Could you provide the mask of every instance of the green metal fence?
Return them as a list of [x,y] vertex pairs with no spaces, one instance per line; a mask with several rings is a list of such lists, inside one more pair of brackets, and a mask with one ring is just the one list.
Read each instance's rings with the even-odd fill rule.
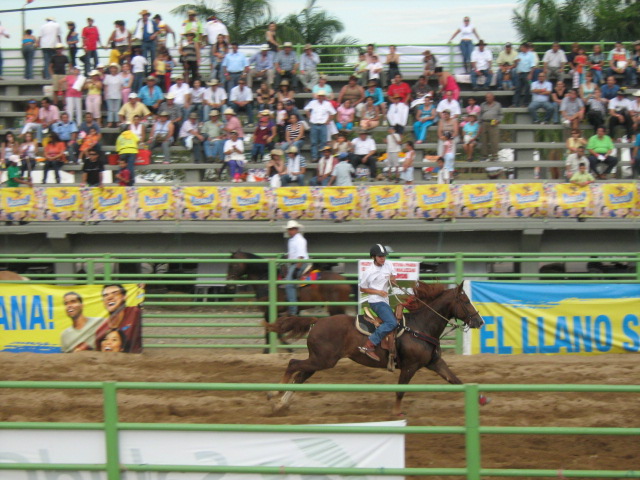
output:
[[[226,266],[232,262],[228,254],[112,254],[0,255],[0,265],[5,267],[49,265],[56,273],[29,272],[31,282],[63,285],[119,283],[146,283],[148,291],[145,303],[145,348],[203,348],[266,349],[270,352],[280,351],[284,348],[305,349],[304,343],[287,346],[280,345],[274,333],[270,335],[266,346],[263,340],[263,315],[257,307],[267,307],[269,322],[274,322],[278,316],[278,307],[289,304],[277,301],[278,288],[290,282],[277,279],[277,264],[291,262],[273,254],[262,254],[263,259],[235,261],[268,264],[269,277],[265,280],[226,280]],[[422,274],[421,279],[428,282],[459,283],[466,279],[484,279],[498,281],[557,282],[640,282],[640,253],[447,253],[408,252],[392,255],[391,259],[412,260],[438,266],[437,271]],[[549,263],[577,264],[596,261],[627,264],[631,267],[624,273],[539,273],[539,265]],[[357,287],[356,263],[364,256],[354,253],[319,253],[311,256],[315,263],[343,263],[347,271],[344,283]],[[221,272],[215,274],[179,271],[171,272],[168,265],[219,264]],[[196,293],[197,284],[213,282],[219,286],[235,285],[240,293]],[[268,286],[269,297],[266,302],[257,302],[251,288],[255,285]],[[444,348],[462,352],[462,336],[445,337]],[[497,272],[491,267],[498,264],[513,264],[513,272]],[[140,265],[147,266],[156,273],[125,273],[132,266],[139,270]],[[343,303],[352,313],[357,306],[356,298]],[[314,307],[325,307],[328,302],[315,302]],[[158,272],[158,265],[167,267],[168,272]],[[313,284],[337,282],[304,281]],[[326,315],[326,310],[316,311],[316,315]],[[77,272],[77,265],[82,265],[82,272]],[[478,264],[483,265],[482,272],[478,272]]]
[[[0,422],[0,429],[95,430],[104,432],[107,461],[103,464],[0,463],[0,471],[93,471],[106,472],[108,480],[120,480],[122,472],[186,472],[262,474],[269,475],[297,474],[302,475],[371,475],[462,476],[469,480],[480,480],[483,476],[520,477],[559,477],[558,471],[547,469],[486,468],[482,466],[482,435],[544,435],[639,436],[640,428],[584,427],[565,427],[481,426],[478,399],[479,392],[576,392],[583,393],[598,392],[639,394],[640,385],[508,385],[503,384],[429,385],[321,385],[291,384],[285,387],[291,391],[337,392],[442,392],[464,394],[464,426],[427,426],[385,427],[318,425],[206,424],[128,423],[120,422],[117,393],[125,390],[271,391],[282,388],[282,384],[166,383],[119,382],[70,382],[0,381],[0,389],[81,389],[102,390],[104,421],[91,423],[51,422]],[[290,467],[223,465],[137,465],[120,463],[119,432],[126,430],[150,431],[288,432],[345,434],[352,433],[464,435],[465,441],[465,467],[429,468],[418,467],[397,469]],[[640,471],[606,470],[563,470],[562,475],[567,478],[638,478]],[[635,396],[629,403],[638,403]]]

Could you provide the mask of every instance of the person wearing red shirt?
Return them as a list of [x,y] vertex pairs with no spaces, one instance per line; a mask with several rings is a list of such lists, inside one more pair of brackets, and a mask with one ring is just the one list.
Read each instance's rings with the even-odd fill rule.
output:
[[122,158],[121,157],[118,161],[119,170],[116,174],[116,178],[119,186],[132,186],[131,172],[128,167],[127,160]]
[[[92,18],[87,18],[87,26],[83,28],[82,32],[83,46],[85,53],[84,58],[85,76],[88,76],[90,70],[95,69],[99,63],[97,50],[98,46],[102,47],[98,28],[93,25],[94,21]],[[91,68],[90,63],[91,59],[93,59],[93,65]]]
[[412,91],[410,85],[403,81],[401,74],[396,74],[388,88],[387,95],[389,99],[393,98],[395,96],[400,96],[403,102],[408,104],[411,98]]

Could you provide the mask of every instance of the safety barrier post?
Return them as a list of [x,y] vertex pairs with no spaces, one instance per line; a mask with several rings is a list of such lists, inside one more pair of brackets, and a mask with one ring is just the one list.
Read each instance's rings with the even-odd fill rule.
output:
[[118,435],[118,414],[117,391],[116,382],[103,382],[103,389],[104,404],[103,406],[104,414],[106,457],[107,476],[108,480],[120,480],[119,436]]
[[455,276],[455,280],[456,284],[460,284],[464,279],[464,254],[456,251],[454,259]]
[[112,272],[111,255],[107,253],[103,255],[104,261],[104,281],[106,282],[110,282],[111,280]]
[[480,444],[480,439],[479,404],[478,400],[479,396],[479,388],[478,384],[465,384],[465,440],[466,450],[467,480],[480,480],[481,459]]
[[86,266],[87,284],[92,285],[90,284],[95,284],[95,264],[93,259],[87,259],[86,264]]
[[640,253],[637,253],[636,256],[635,264],[636,276],[636,280],[640,282]]
[[[276,322],[278,315],[278,295],[277,274],[277,259],[268,259],[268,281],[269,279],[268,292],[269,303],[268,310],[268,322],[271,324]],[[268,347],[269,353],[277,353],[277,344],[278,340],[276,332],[269,332],[269,343]]]

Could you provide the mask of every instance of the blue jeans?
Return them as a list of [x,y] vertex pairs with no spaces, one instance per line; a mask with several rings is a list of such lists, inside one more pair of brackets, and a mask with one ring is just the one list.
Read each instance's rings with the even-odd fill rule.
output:
[[146,73],[153,69],[153,63],[155,59],[156,53],[156,41],[142,41],[142,50],[141,52],[143,57],[147,58],[148,62],[148,66],[144,68]]
[[319,157],[319,149],[327,143],[327,124],[311,124],[310,132],[311,150],[311,160],[316,161]]
[[529,78],[528,79],[529,73],[527,72],[523,72],[519,73],[516,73],[517,80],[515,84],[515,91],[513,99],[513,104],[517,107],[522,106],[528,103],[529,98],[530,94],[530,86],[531,84]]
[[51,75],[49,71],[49,66],[51,59],[55,53],[55,49],[51,48],[42,48],[43,60],[43,69],[42,73],[43,79],[51,79]]
[[[303,263],[300,269],[296,269],[296,264],[292,263],[288,265],[287,277],[284,279],[289,281],[298,279],[297,272],[303,271],[307,268],[308,264]],[[298,302],[297,294],[298,284],[286,284],[285,287],[287,302]],[[287,307],[289,315],[297,315],[298,311],[298,305],[291,305]],[[296,273],[296,277],[294,279],[294,273]]]
[[[491,82],[493,77],[493,75],[490,70],[481,70],[480,72],[485,76],[486,80],[484,86],[487,90],[490,89]],[[477,74],[475,70],[471,70],[471,79],[472,87],[475,88],[477,87],[477,80],[479,75]]]
[[254,143],[252,149],[251,154],[251,158],[253,162],[261,161],[265,153],[266,145],[264,144]]
[[206,159],[207,158],[215,158],[220,161],[223,161],[224,157],[224,153],[223,151],[225,140],[213,140],[207,139],[203,144]]
[[392,310],[389,304],[384,302],[377,302],[375,303],[369,303],[370,307],[383,322],[376,330],[373,334],[369,336],[369,340],[375,345],[379,345],[387,334],[394,330],[397,327],[398,323]]
[[237,113],[235,114],[237,114],[241,112],[245,112],[247,115],[249,125],[254,123],[253,109],[253,105],[251,102],[246,104],[246,105],[241,107],[234,102],[230,103],[232,109]]
[[528,108],[532,119],[532,123],[537,123],[538,119],[538,109],[543,108],[545,111],[545,121],[550,122],[554,113],[554,104],[549,101],[532,101]]
[[474,46],[472,40],[462,40],[459,45],[460,50],[463,57],[463,61],[465,70],[466,72],[471,66],[471,56]]
[[22,47],[22,53],[25,63],[24,79],[33,79],[33,64],[35,52],[35,47],[31,44],[27,44]]
[[304,175],[297,175],[297,179],[293,179],[290,175],[286,174],[281,176],[281,178],[282,186],[286,186],[293,183],[297,183],[300,187],[305,185],[305,179]]
[[591,72],[593,76],[593,80],[597,85],[601,85],[603,80],[603,74],[602,70],[590,69],[590,73]]
[[323,179],[324,180],[319,180],[318,176],[314,176],[314,177],[310,179],[309,185],[312,186],[327,186],[329,181],[330,181],[330,174]]

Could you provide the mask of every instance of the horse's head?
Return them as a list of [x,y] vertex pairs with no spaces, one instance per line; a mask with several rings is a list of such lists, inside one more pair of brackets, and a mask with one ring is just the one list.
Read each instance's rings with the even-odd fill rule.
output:
[[[228,266],[227,276],[227,280],[239,280],[246,275],[247,271],[247,264],[242,262],[236,261],[231,261]],[[233,260],[246,259],[247,257],[245,253],[238,250],[238,251],[231,253],[231,259]],[[234,285],[227,285],[226,290],[231,293],[235,292],[236,286]]]
[[451,305],[451,311],[450,309],[451,316],[461,320],[467,325],[472,328],[480,328],[484,323],[484,321],[479,313],[473,305],[464,290],[463,286],[464,282],[462,282],[455,288],[454,299]]

